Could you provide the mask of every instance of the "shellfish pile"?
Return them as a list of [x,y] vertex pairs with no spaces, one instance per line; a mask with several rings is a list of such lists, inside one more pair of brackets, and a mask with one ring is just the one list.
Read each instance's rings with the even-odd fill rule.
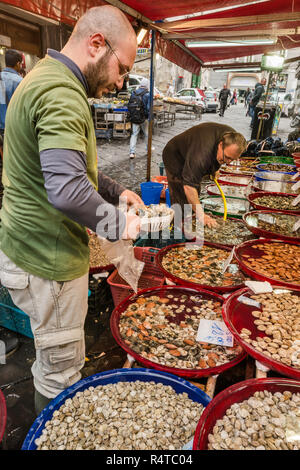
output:
[[35,441],[38,450],[170,450],[181,449],[193,437],[197,423],[203,410],[203,405],[191,400],[186,393],[177,394],[171,386],[167,386],[161,383],[136,381],[134,382],[122,382],[94,387],[90,387],[82,392],[77,392],[73,398],[68,398],[60,408],[54,411],[52,419],[46,422],[41,435]]
[[221,303],[217,301],[204,299],[199,296],[188,296],[184,294],[168,294],[164,297],[153,295],[147,297],[139,296],[136,301],[130,304],[120,317],[119,325],[121,337],[130,348],[144,358],[156,363],[170,367],[189,369],[202,369],[216,367],[232,360],[243,351],[240,346],[226,347],[212,344],[196,342],[196,337],[199,325],[200,319],[204,318],[210,320],[222,320]]
[[184,246],[171,248],[162,259],[162,265],[165,270],[180,279],[204,285],[223,287],[241,284],[244,282],[244,277],[236,264],[230,264],[226,272],[223,274],[225,262],[228,258],[229,254],[227,250],[204,245],[200,247],[193,244]]

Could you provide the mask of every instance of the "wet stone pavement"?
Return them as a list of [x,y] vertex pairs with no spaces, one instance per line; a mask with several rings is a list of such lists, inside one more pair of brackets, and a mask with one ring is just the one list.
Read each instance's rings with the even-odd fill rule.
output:
[[[7,408],[7,423],[5,433],[0,449],[16,450],[20,449],[28,431],[35,418],[33,381],[31,374],[31,367],[35,359],[35,353],[33,340],[20,334],[10,332],[4,328],[0,327],[0,335],[10,335],[19,339],[18,349],[7,359],[5,364],[0,364],[0,388],[5,396]],[[126,359],[126,353],[117,345],[110,332],[109,321],[111,312],[114,308],[109,286],[104,279],[92,293],[89,302],[89,309],[85,324],[86,354],[86,362],[81,376],[86,377],[99,372],[123,367]],[[131,162],[129,158],[129,138],[123,139],[118,138],[108,142],[102,139],[98,139],[99,169],[112,178],[121,183],[127,188],[140,193],[140,183],[146,180],[147,161],[145,140],[139,139],[137,146],[136,158]],[[181,113],[176,116],[175,126],[155,130],[153,137],[153,150],[151,170],[151,176],[159,174],[159,165],[164,146],[172,137],[201,122],[221,122],[229,125],[244,135],[246,139],[250,139],[251,130],[249,126],[250,118],[245,116],[245,109],[243,104],[228,108],[223,119],[217,114],[204,114],[201,121],[193,119]],[[251,358],[247,358],[243,362],[219,376],[215,393],[219,392],[230,385],[246,378],[251,378],[255,372],[255,364]],[[289,126],[290,119],[282,118],[280,123],[278,136],[285,140],[291,130]],[[90,276],[90,287],[96,281]],[[206,379],[197,381],[202,384],[206,384]]]

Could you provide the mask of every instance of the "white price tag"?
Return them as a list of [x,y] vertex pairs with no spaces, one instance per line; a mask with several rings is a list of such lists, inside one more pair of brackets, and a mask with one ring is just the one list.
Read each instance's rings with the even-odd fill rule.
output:
[[295,198],[294,199],[292,202],[292,206],[296,206],[300,201],[300,194]]
[[253,281],[247,280],[246,282],[245,280],[245,285],[251,289],[255,294],[266,293],[270,293],[274,290],[273,289],[270,283],[266,281],[264,282]]
[[294,184],[291,188],[293,191],[299,189],[300,187],[300,179],[298,182]]
[[258,302],[252,299],[242,295],[240,296],[239,296],[237,300],[242,303],[247,305],[252,306],[259,308],[261,307],[261,304]]
[[233,337],[232,335],[226,326],[224,322],[216,320],[211,320],[201,319],[200,321],[196,338],[196,341],[219,345],[233,347]]
[[300,217],[295,223],[293,227],[292,231],[297,231],[300,227]]
[[291,179],[294,180],[296,180],[298,176],[299,178],[300,174],[299,172],[298,172],[294,174]]
[[233,258],[234,254],[235,247],[233,247],[231,252],[227,259],[225,260],[223,269],[222,274],[224,274],[231,262]]

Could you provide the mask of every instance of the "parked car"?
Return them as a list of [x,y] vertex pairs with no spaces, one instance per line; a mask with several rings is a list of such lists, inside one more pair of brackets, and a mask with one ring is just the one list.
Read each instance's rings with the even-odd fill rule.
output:
[[205,94],[203,90],[196,88],[184,88],[177,92],[173,97],[178,98],[189,103],[193,104],[193,103],[201,106],[202,110],[202,112],[206,112],[206,107]]
[[[145,78],[149,79],[149,77],[145,77],[140,75],[133,74],[129,74],[129,83],[127,87],[127,89],[130,93],[137,88],[138,88],[142,79]],[[154,95],[158,95],[163,96],[165,95],[156,87],[154,87]]]
[[[131,95],[132,91],[133,91],[140,87],[139,83],[138,85],[134,85],[130,86],[127,87],[127,90]],[[154,88],[154,96],[162,96],[162,97],[164,96],[162,92],[155,87]]]
[[212,112],[216,113],[218,108],[218,102],[217,95],[215,92],[209,91],[205,91],[205,96],[206,112]]
[[269,101],[274,104],[279,103],[277,104],[282,104],[282,110],[281,114],[282,116],[291,117],[293,114],[295,105],[293,99],[293,97],[291,93],[279,92],[277,93],[273,93],[271,96]]

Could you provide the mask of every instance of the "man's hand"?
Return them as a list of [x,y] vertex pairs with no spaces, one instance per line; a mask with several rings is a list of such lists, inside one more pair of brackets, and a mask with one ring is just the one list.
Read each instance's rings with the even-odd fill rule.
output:
[[204,215],[204,226],[208,226],[210,228],[217,228],[218,226],[218,224],[216,220],[212,218],[205,214]]
[[122,200],[126,200],[127,204],[127,207],[134,206],[144,206],[144,204],[142,200],[137,194],[130,190],[126,190],[121,193],[120,198]]
[[140,232],[141,228],[141,221],[139,216],[126,214],[126,224],[122,237],[123,240],[135,240],[138,236]]

